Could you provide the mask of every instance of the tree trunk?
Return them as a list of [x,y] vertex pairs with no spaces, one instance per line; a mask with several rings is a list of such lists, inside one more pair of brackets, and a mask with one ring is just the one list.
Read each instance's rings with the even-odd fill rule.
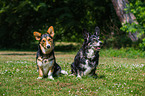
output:
[[[137,18],[133,15],[135,14],[130,13],[126,13],[124,9],[126,8],[126,4],[130,3],[127,1],[129,0],[112,0],[113,5],[115,10],[116,10],[116,13],[119,18],[120,21],[122,25],[127,22],[127,23],[131,23],[136,22],[134,23],[138,24],[138,22],[134,20]],[[133,33],[129,32],[129,37],[133,42],[138,40],[137,33],[138,32]]]

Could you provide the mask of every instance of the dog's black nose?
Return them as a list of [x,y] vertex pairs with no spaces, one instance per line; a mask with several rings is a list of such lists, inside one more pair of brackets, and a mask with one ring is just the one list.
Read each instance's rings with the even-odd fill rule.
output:
[[50,48],[50,45],[47,45],[47,48]]
[[103,44],[100,40],[99,42],[101,46]]

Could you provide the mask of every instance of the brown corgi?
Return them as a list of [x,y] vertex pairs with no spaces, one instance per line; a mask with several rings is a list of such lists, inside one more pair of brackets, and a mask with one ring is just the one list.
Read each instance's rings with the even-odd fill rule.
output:
[[54,35],[54,30],[53,26],[50,26],[48,29],[47,33],[43,34],[39,33],[40,32],[35,32],[33,33],[35,37],[36,40],[39,40],[39,42],[37,54],[36,58],[37,68],[39,73],[39,77],[36,79],[42,79],[44,77],[48,77],[50,79],[54,80],[53,76],[54,77],[55,76],[59,76],[60,73],[65,74],[69,74],[66,71],[62,70],[61,69],[61,68],[56,62],[54,54],[54,43],[53,39]]

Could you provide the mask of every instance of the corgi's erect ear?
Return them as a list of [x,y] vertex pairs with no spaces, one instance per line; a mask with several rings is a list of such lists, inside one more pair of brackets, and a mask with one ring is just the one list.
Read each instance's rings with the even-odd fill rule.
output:
[[52,38],[54,37],[54,30],[53,26],[50,26],[47,31],[48,35],[49,33]]
[[33,36],[34,35],[36,40],[40,40],[41,38],[41,33],[37,32],[33,32]]
[[96,28],[95,26],[95,31],[94,35],[95,35],[99,36],[100,32],[100,30],[98,26]]
[[83,32],[84,40],[88,40],[90,34],[89,33],[88,31],[87,33],[87,29],[83,29]]

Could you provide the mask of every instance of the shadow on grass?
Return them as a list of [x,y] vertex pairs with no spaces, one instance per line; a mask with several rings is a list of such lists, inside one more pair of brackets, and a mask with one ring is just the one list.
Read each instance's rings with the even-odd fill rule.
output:
[[105,78],[105,75],[99,75],[95,74],[97,75],[91,76],[95,79],[100,79]]
[[101,76],[98,76],[96,77],[100,79],[105,78],[105,75],[99,75]]

